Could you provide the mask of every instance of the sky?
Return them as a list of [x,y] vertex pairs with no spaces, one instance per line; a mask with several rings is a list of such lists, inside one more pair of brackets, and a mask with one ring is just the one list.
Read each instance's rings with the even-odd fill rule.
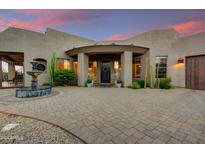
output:
[[26,29],[41,32],[45,32],[47,27],[55,29],[61,31],[84,37],[95,40],[120,40],[128,38],[133,36],[153,29],[166,28],[173,28],[177,31],[182,35],[189,35],[205,31],[205,10],[125,10],[75,10],[38,10],[28,9],[26,10],[0,10],[0,31],[4,30],[8,27],[14,27]]

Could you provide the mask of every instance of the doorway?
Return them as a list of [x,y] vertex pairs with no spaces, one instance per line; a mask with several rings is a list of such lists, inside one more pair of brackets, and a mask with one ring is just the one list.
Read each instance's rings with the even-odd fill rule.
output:
[[111,72],[110,67],[110,62],[102,62],[101,69],[101,83],[110,83],[110,70]]
[[192,89],[205,90],[205,56],[203,55],[199,56],[186,57],[186,88]]

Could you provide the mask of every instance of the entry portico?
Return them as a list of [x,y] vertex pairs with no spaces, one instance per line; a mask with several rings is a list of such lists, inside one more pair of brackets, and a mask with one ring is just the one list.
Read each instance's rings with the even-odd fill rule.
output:
[[113,44],[106,44],[101,45],[95,45],[87,46],[76,48],[66,51],[66,54],[70,56],[73,60],[74,61],[76,61],[78,65],[77,69],[78,75],[78,85],[81,86],[85,86],[86,81],[88,77],[88,73],[93,73],[94,75],[94,83],[97,84],[113,84],[115,79],[114,79],[116,74],[120,74],[120,78],[123,82],[123,86],[125,87],[129,86],[132,82],[133,76],[133,69],[134,59],[140,59],[140,66],[142,71],[144,67],[142,58],[149,49],[144,47],[143,47],[131,45]]

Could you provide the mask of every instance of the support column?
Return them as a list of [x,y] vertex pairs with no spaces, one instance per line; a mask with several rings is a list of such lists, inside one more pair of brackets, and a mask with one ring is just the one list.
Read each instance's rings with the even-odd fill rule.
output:
[[88,73],[88,69],[89,61],[88,56],[83,53],[78,53],[78,86],[85,86],[85,84],[87,79]]
[[9,62],[8,65],[8,78],[9,80],[13,80],[15,76],[15,65],[13,63]]
[[132,63],[133,53],[130,51],[124,51],[123,55],[122,53],[121,56],[121,78],[123,82],[123,86],[126,87],[128,87],[132,82]]

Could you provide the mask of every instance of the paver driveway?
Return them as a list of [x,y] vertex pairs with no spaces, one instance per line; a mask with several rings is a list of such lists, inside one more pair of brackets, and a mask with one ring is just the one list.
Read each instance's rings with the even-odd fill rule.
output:
[[13,113],[33,117],[53,123],[66,129],[88,143],[205,143],[205,91],[197,91],[185,89],[159,90],[145,89],[135,90],[124,88],[90,88],[68,87],[55,88],[61,92],[61,94],[55,96],[29,101],[28,100],[21,102],[7,102],[5,99],[8,94],[14,93],[14,89],[6,90],[0,90],[0,111],[4,111],[9,113]]

